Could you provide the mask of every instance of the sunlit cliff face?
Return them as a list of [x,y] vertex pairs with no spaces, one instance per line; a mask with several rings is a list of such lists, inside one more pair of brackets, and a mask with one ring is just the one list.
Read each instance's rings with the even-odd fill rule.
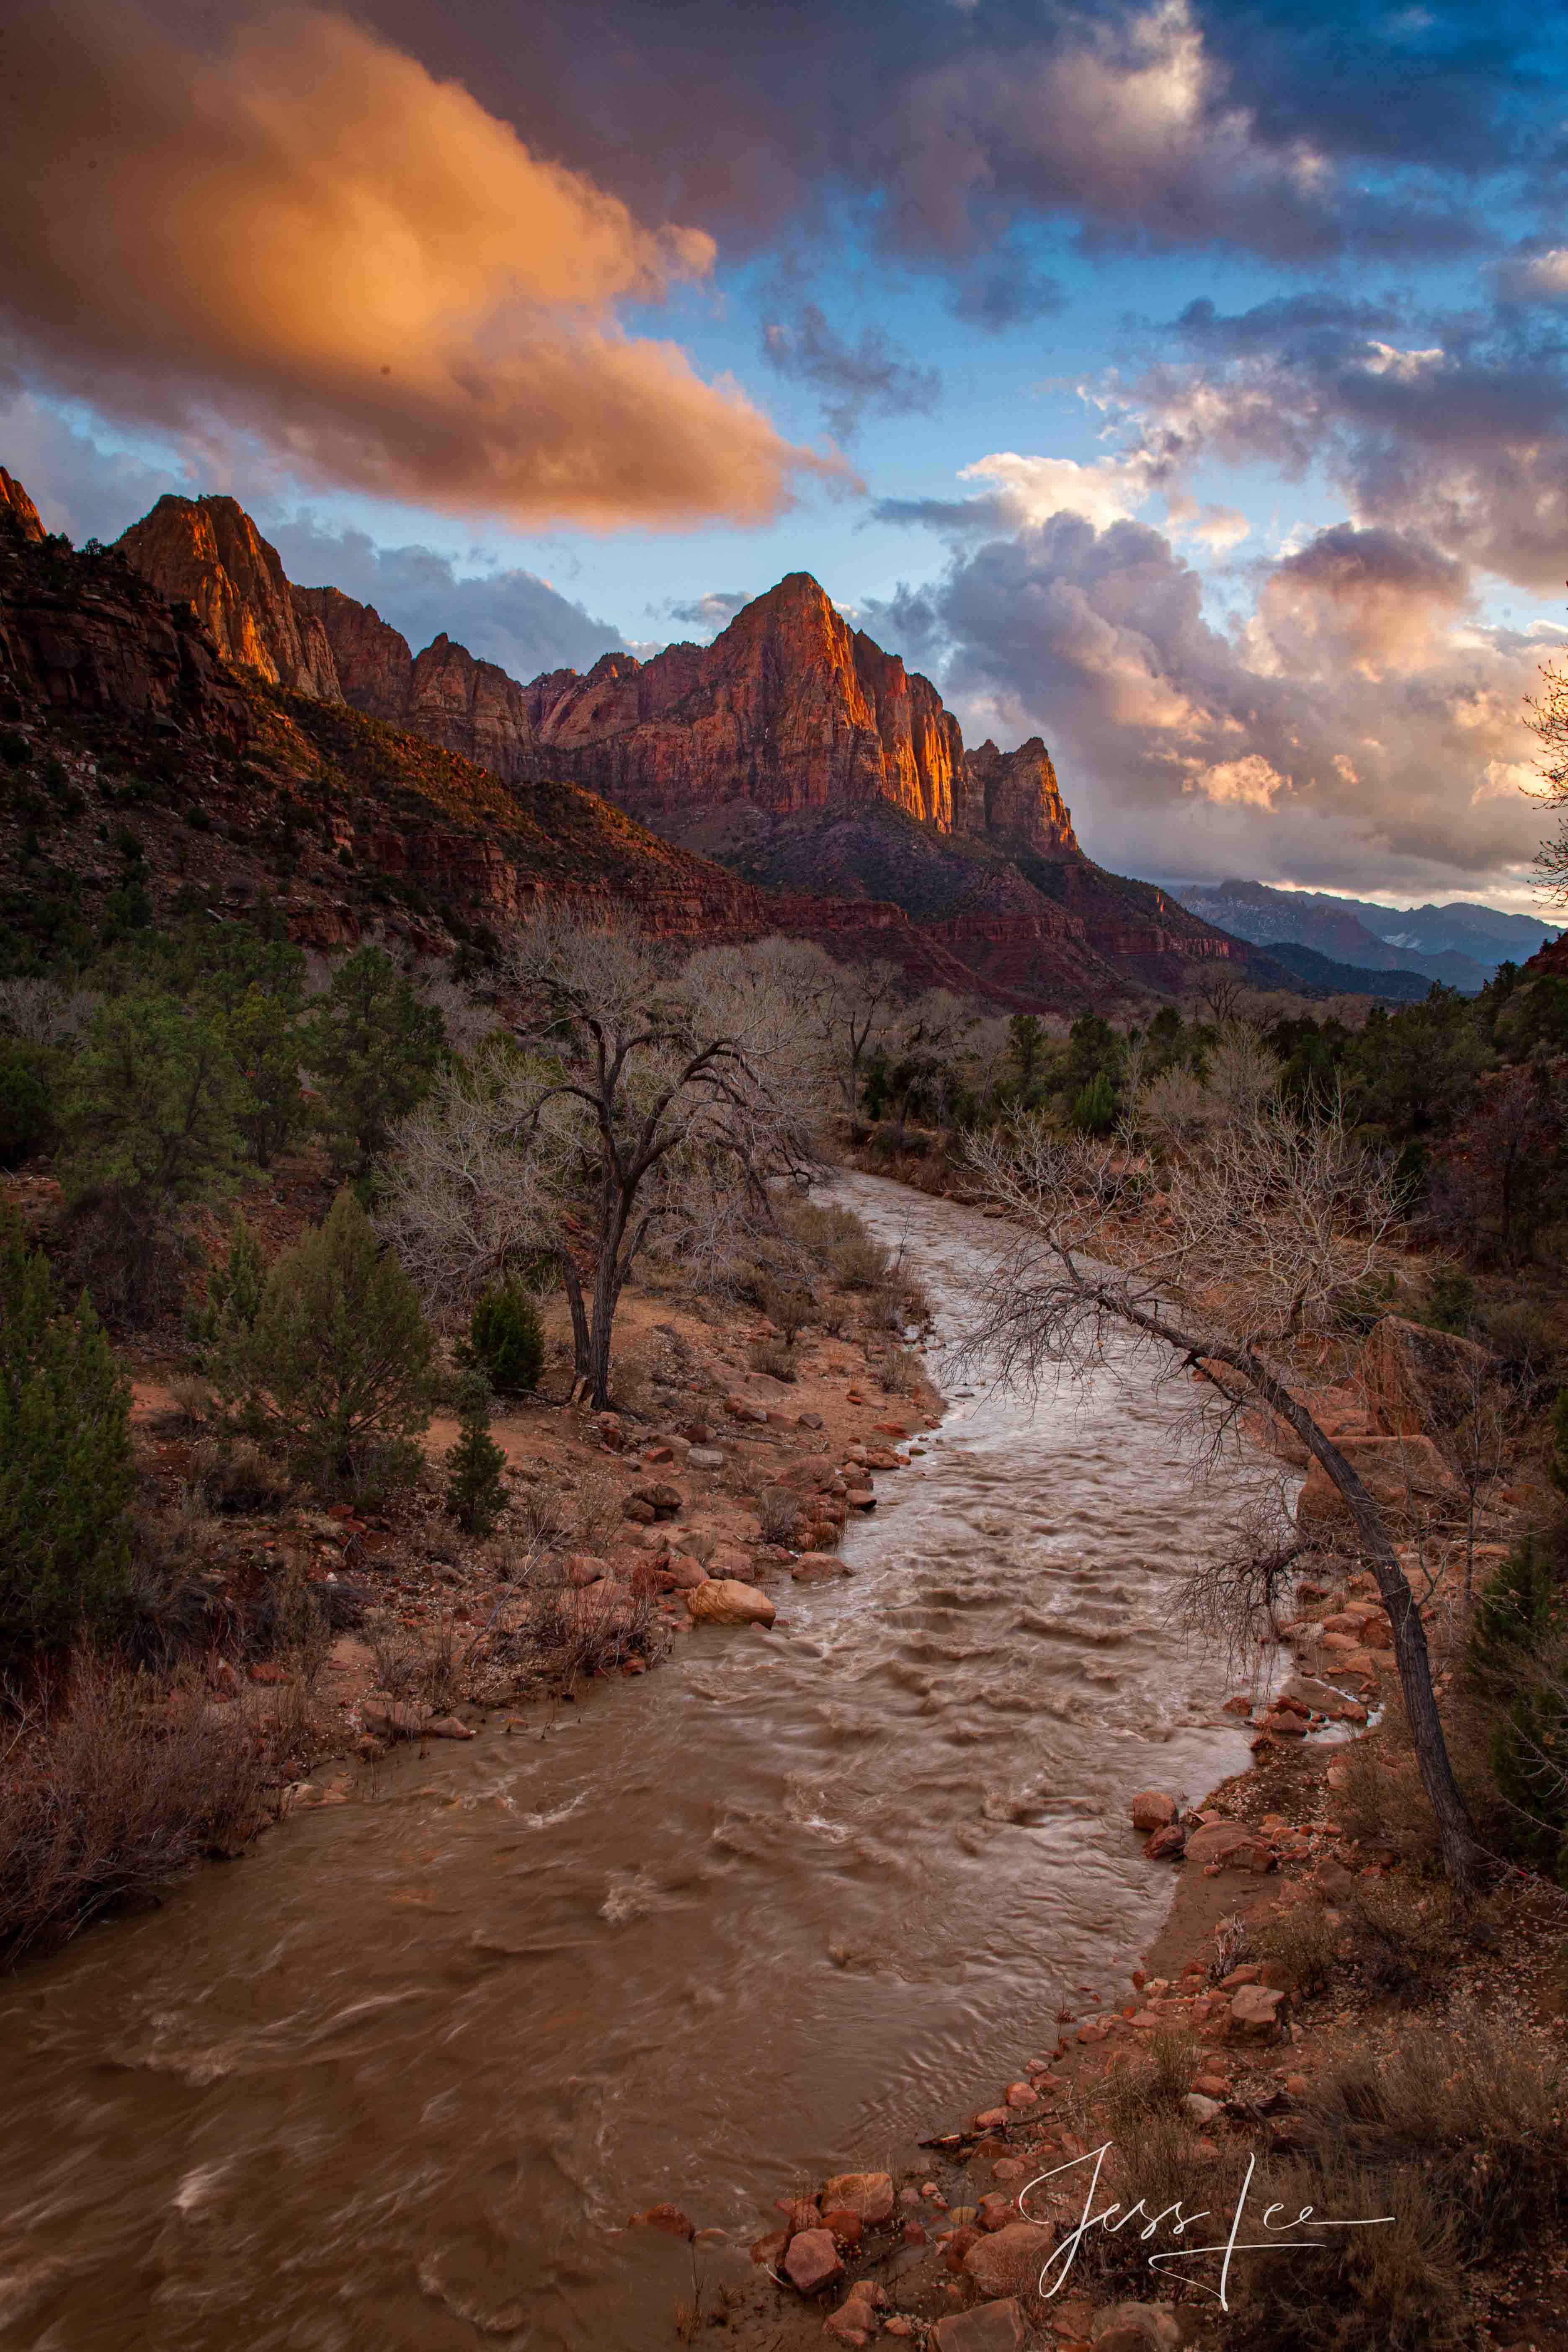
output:
[[305,477],[534,524],[764,520],[788,502],[794,475],[821,463],[792,448],[736,388],[705,383],[675,344],[624,333],[616,305],[651,302],[711,271],[716,247],[700,229],[644,227],[622,202],[579,173],[539,158],[470,95],[343,18],[306,7],[243,19],[218,48],[184,47],[135,12],[81,0],[54,0],[13,20],[6,32],[6,95],[0,95],[0,196],[9,226],[0,258],[0,296],[21,351],[68,388],[152,421],[220,434],[223,425],[252,427]]

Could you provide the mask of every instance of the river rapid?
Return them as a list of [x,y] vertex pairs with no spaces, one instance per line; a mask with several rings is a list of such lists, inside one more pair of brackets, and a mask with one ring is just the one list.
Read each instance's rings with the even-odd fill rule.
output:
[[[1247,1760],[1216,1661],[1184,1645],[1163,1614],[1198,1513],[1169,1397],[1139,1372],[1079,1400],[956,1396],[923,1458],[879,1480],[879,1509],[847,1536],[851,1580],[778,1591],[785,1631],[699,1630],[658,1672],[386,1769],[372,1799],[300,1816],[241,1863],[204,1871],[155,1912],[99,1929],[0,1996],[0,2345],[38,2352],[539,2352],[668,2346],[673,2302],[690,2288],[687,2249],[626,2222],[628,2210],[668,2198],[735,2242],[706,2255],[709,2276],[740,2275],[773,2197],[843,2164],[894,2162],[1010,2080],[1085,1987],[1110,1996],[1157,1927],[1172,1882],[1126,1828],[1125,1797],[1151,1781],[1193,1797]],[[967,1326],[970,1271],[988,1231],[975,1213],[857,1174],[837,1186],[882,1240],[902,1240],[938,1310],[933,1376]]]

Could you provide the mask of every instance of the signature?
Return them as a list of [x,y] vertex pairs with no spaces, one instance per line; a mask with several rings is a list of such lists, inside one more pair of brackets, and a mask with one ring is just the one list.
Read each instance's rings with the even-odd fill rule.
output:
[[[1351,2221],[1320,2216],[1310,2204],[1291,2212],[1279,2201],[1264,2206],[1258,2221],[1248,2221],[1248,2206],[1258,2158],[1250,2156],[1226,2234],[1210,2242],[1152,2252],[1147,2261],[1151,2271],[1199,2263],[1207,2257],[1221,2256],[1218,2287],[1194,2279],[1199,2292],[1215,2297],[1227,2312],[1231,2268],[1238,2253],[1325,2250],[1326,2241],[1314,2236],[1290,2236],[1295,2231],[1337,2231],[1389,2225],[1397,2217],[1387,2215]],[[1084,2166],[1092,2166],[1079,2218],[1043,2266],[1038,2291],[1047,2300],[1065,2286],[1084,2238],[1094,2229],[1113,2236],[1136,2224],[1138,2240],[1148,2244],[1163,2232],[1180,2241],[1201,2223],[1215,2221],[1211,2208],[1187,2211],[1182,2199],[1152,2214],[1142,2198],[1128,2207],[1116,2200],[1096,2211],[1100,2175],[1114,2143],[1110,2141],[1033,2179],[1018,2197],[1019,2210],[1031,2220],[1026,2201],[1031,2192]],[[1264,2236],[1243,2238],[1243,2229],[1260,2228]]]

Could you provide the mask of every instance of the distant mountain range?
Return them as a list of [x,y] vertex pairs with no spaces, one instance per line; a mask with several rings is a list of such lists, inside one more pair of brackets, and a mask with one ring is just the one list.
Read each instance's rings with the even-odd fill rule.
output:
[[1166,885],[1186,908],[1236,936],[1268,949],[1300,947],[1341,964],[1373,972],[1407,972],[1474,992],[1486,984],[1503,961],[1522,961],[1559,935],[1556,928],[1537,919],[1465,901],[1405,909],[1322,892],[1286,890],[1255,882],[1233,879],[1213,884]]

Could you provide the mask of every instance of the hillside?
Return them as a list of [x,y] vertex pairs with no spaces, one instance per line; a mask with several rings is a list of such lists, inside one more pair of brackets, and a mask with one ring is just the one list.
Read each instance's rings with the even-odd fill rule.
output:
[[1525,959],[1555,936],[1554,927],[1537,919],[1463,901],[1407,910],[1322,892],[1287,890],[1235,879],[1214,885],[1182,885],[1176,894],[1187,908],[1238,937],[1267,946],[1299,945],[1334,961],[1373,971],[1410,972],[1475,993],[1491,977],[1501,961]]

